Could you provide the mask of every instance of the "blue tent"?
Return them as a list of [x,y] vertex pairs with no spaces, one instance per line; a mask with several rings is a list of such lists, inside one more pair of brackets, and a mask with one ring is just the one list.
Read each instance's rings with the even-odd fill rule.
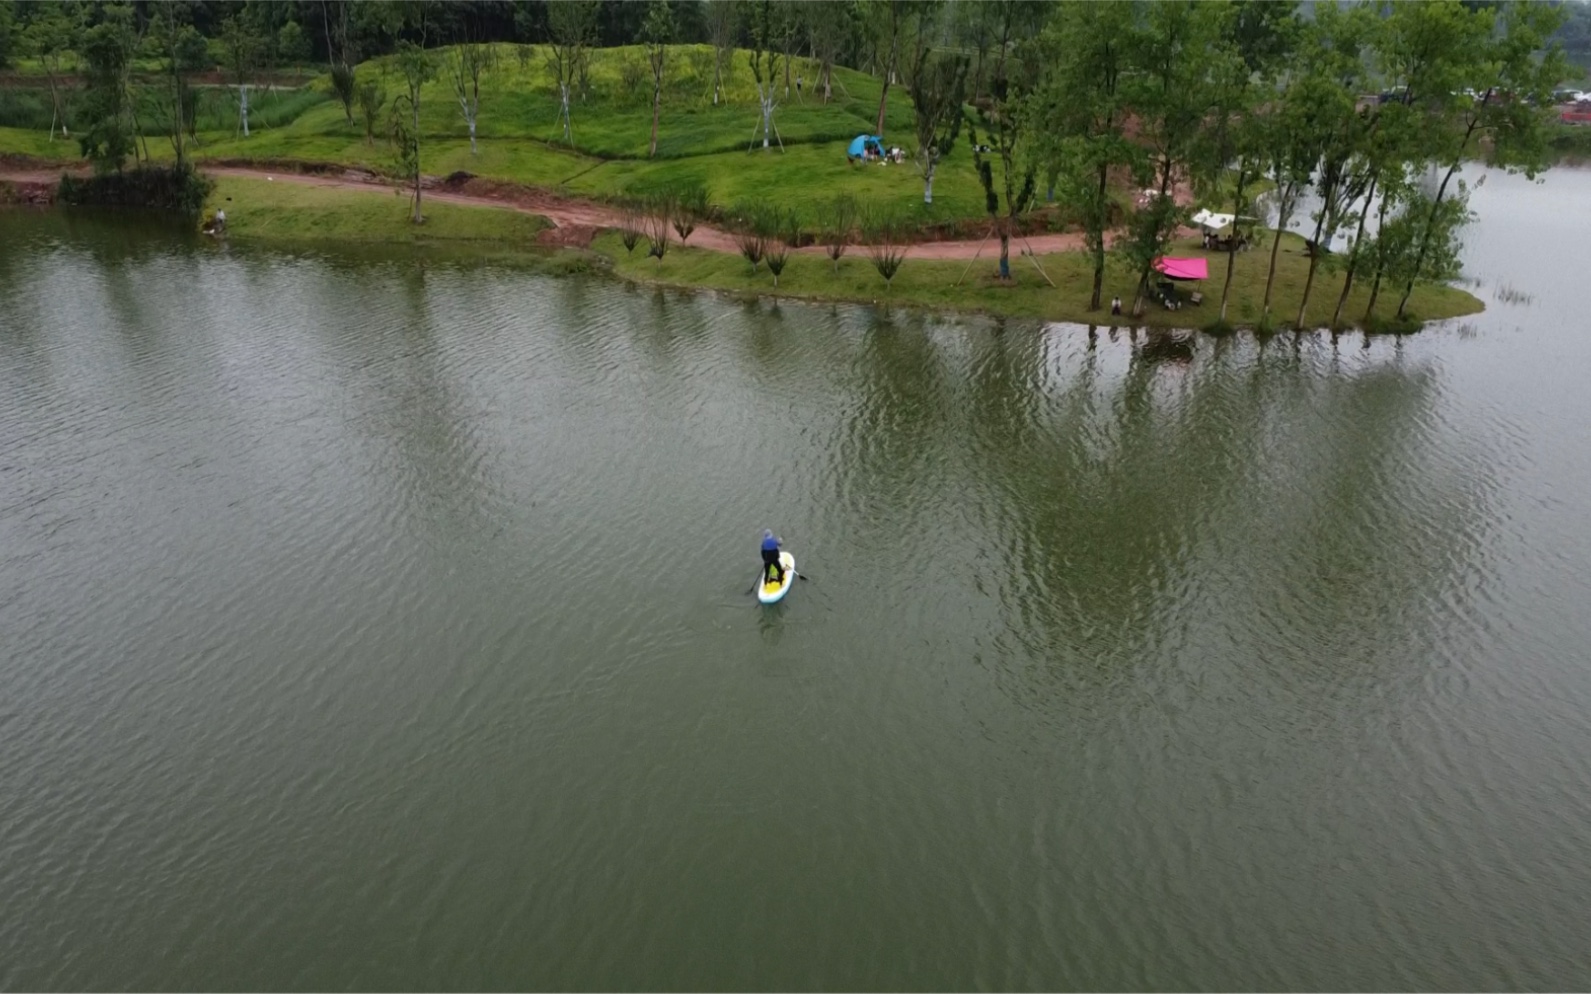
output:
[[862,134],[853,139],[848,148],[848,156],[855,158],[863,158],[867,144],[879,146],[882,140],[880,136]]

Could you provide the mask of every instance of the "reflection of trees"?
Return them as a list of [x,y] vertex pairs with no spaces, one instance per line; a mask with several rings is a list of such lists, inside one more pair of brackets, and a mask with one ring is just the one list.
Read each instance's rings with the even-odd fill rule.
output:
[[[870,333],[857,360],[852,402],[837,435],[843,498],[874,512],[865,516],[931,546],[952,538],[932,530],[971,528],[981,556],[994,563],[981,586],[994,590],[1020,648],[1005,665],[1043,659],[1043,682],[1103,679],[1125,663],[1186,645],[1206,619],[1219,618],[1229,631],[1271,639],[1282,650],[1371,648],[1390,626],[1397,638],[1426,638],[1439,628],[1433,606],[1456,592],[1484,513],[1484,487],[1449,461],[1455,442],[1436,436],[1437,374],[1380,352],[1332,353],[1323,340],[1260,348],[1252,339],[1200,340],[1192,363],[1153,361],[1139,344],[1088,339],[1080,330],[968,335],[965,361],[951,361],[926,333],[879,329]],[[934,504],[959,501],[955,516],[933,516]],[[1031,694],[1033,674],[1005,673]]]
[[[359,339],[356,353],[374,358],[355,367],[349,399],[359,407],[353,420],[383,442],[395,459],[375,459],[383,478],[403,500],[405,513],[422,531],[446,524],[446,540],[495,534],[485,523],[498,520],[510,497],[496,485],[491,471],[494,452],[483,434],[483,416],[471,408],[463,381],[472,363],[489,361],[471,353],[462,293],[445,293],[432,286],[428,264],[366,266],[355,281],[339,275],[332,281],[344,291],[357,286],[366,320],[355,332]],[[475,278],[466,271],[447,269],[451,280]],[[450,303],[460,306],[459,313],[438,315],[437,309]]]
[[1428,608],[1456,589],[1481,515],[1474,481],[1443,469],[1434,437],[1435,374],[1372,361],[1349,371],[1301,368],[1293,351],[1229,347],[1211,349],[1169,390],[1165,371],[1135,358],[1116,382],[1105,386],[1085,359],[1061,391],[1060,415],[1021,454],[1010,450],[993,471],[1011,481],[1010,513],[1023,538],[1012,546],[1004,602],[1031,653],[1049,659],[1068,654],[1105,667],[1186,642],[1197,619],[1218,615],[1233,630],[1272,640],[1277,656],[1337,654],[1350,645],[1392,644],[1417,621],[1438,628]]
[[877,312],[870,317],[851,366],[852,378],[843,393],[845,407],[829,457],[835,462],[829,474],[836,481],[840,499],[868,529],[882,528],[884,544],[922,546],[913,540],[944,491],[954,453],[955,389],[940,351],[919,323]]

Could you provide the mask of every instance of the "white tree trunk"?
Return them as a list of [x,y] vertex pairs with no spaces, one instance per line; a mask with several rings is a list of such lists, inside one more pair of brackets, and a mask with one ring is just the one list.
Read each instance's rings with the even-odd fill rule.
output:
[[562,115],[564,135],[567,143],[572,146],[572,137],[570,121],[569,96],[569,87],[567,83],[560,82]]
[[925,183],[924,204],[932,204],[933,200],[932,190],[934,174],[936,167],[936,159],[930,155],[925,172]]
[[462,94],[459,98],[462,111],[465,117],[470,138],[471,152],[472,156],[478,155],[478,151],[476,139],[477,128],[476,123],[478,111],[478,104],[472,107],[470,102]]
[[240,113],[242,133],[244,137],[249,137],[250,133],[248,118],[248,88],[247,84],[239,84],[240,94]]

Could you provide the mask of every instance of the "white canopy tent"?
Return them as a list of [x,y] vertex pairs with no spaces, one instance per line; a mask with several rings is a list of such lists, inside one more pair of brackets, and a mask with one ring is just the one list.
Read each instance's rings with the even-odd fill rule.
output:
[[1235,222],[1241,222],[1246,225],[1259,222],[1257,218],[1210,211],[1206,209],[1202,209],[1191,217],[1191,222],[1210,234],[1217,234],[1233,226]]

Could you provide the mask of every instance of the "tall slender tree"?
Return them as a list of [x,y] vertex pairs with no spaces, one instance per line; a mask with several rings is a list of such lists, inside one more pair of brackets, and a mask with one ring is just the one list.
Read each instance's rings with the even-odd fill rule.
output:
[[1416,239],[1415,262],[1410,266],[1397,312],[1402,317],[1427,253],[1435,251],[1446,227],[1440,223],[1442,206],[1454,176],[1477,143],[1487,142],[1489,162],[1533,176],[1546,165],[1547,112],[1553,89],[1567,75],[1562,50],[1548,40],[1562,22],[1565,12],[1554,5],[1509,0],[1494,7],[1459,3],[1455,0],[1423,0],[1420,10],[1431,18],[1461,19],[1465,27],[1451,32],[1468,57],[1455,74],[1468,84],[1436,96],[1437,134],[1446,135],[1438,161],[1447,168],[1431,202],[1426,224]]
[[1155,262],[1164,252],[1184,218],[1184,209],[1177,204],[1176,193],[1178,178],[1199,182],[1211,162],[1196,155],[1198,142],[1215,100],[1207,61],[1230,27],[1231,7],[1223,3],[1167,0],[1147,5],[1140,30],[1132,36],[1134,73],[1127,82],[1127,97],[1138,118],[1138,140],[1148,152],[1147,168],[1139,178],[1152,186],[1153,192],[1132,216],[1119,250],[1138,275],[1133,313],[1141,315]]
[[1039,41],[1037,55],[1045,70],[1026,107],[1034,140],[1034,154],[1056,178],[1061,202],[1079,217],[1093,270],[1089,310],[1100,308],[1106,259],[1106,234],[1115,207],[1107,186],[1112,170],[1133,165],[1141,151],[1123,135],[1128,112],[1122,87],[1139,11],[1133,2],[1069,4],[1061,7]]
[[407,133],[398,132],[401,162],[412,181],[414,191],[412,221],[417,224],[423,223],[422,200],[422,176],[420,162],[420,111],[422,86],[435,78],[436,69],[432,56],[422,45],[406,40],[399,43],[395,60],[406,85],[406,94],[394,101],[393,106],[395,117],[407,113],[411,119],[406,125]]
[[675,34],[675,21],[667,0],[650,0],[646,19],[642,24],[641,37],[646,51],[653,84],[651,133],[648,157],[655,158],[657,150],[659,120],[669,45]]
[[716,107],[722,99],[725,72],[731,68],[732,57],[740,26],[740,0],[705,0],[705,11],[709,36],[713,49],[713,63],[712,102]]
[[481,78],[496,65],[495,50],[491,44],[481,41],[470,26],[466,24],[463,36],[447,56],[448,77],[466,122],[470,140],[471,156],[478,155],[477,126],[480,103]]
[[952,150],[963,123],[963,103],[970,60],[966,55],[942,54],[930,59],[930,50],[923,48],[910,75],[910,90],[916,122],[917,162],[924,179],[924,204],[932,204],[934,176],[940,159]]

